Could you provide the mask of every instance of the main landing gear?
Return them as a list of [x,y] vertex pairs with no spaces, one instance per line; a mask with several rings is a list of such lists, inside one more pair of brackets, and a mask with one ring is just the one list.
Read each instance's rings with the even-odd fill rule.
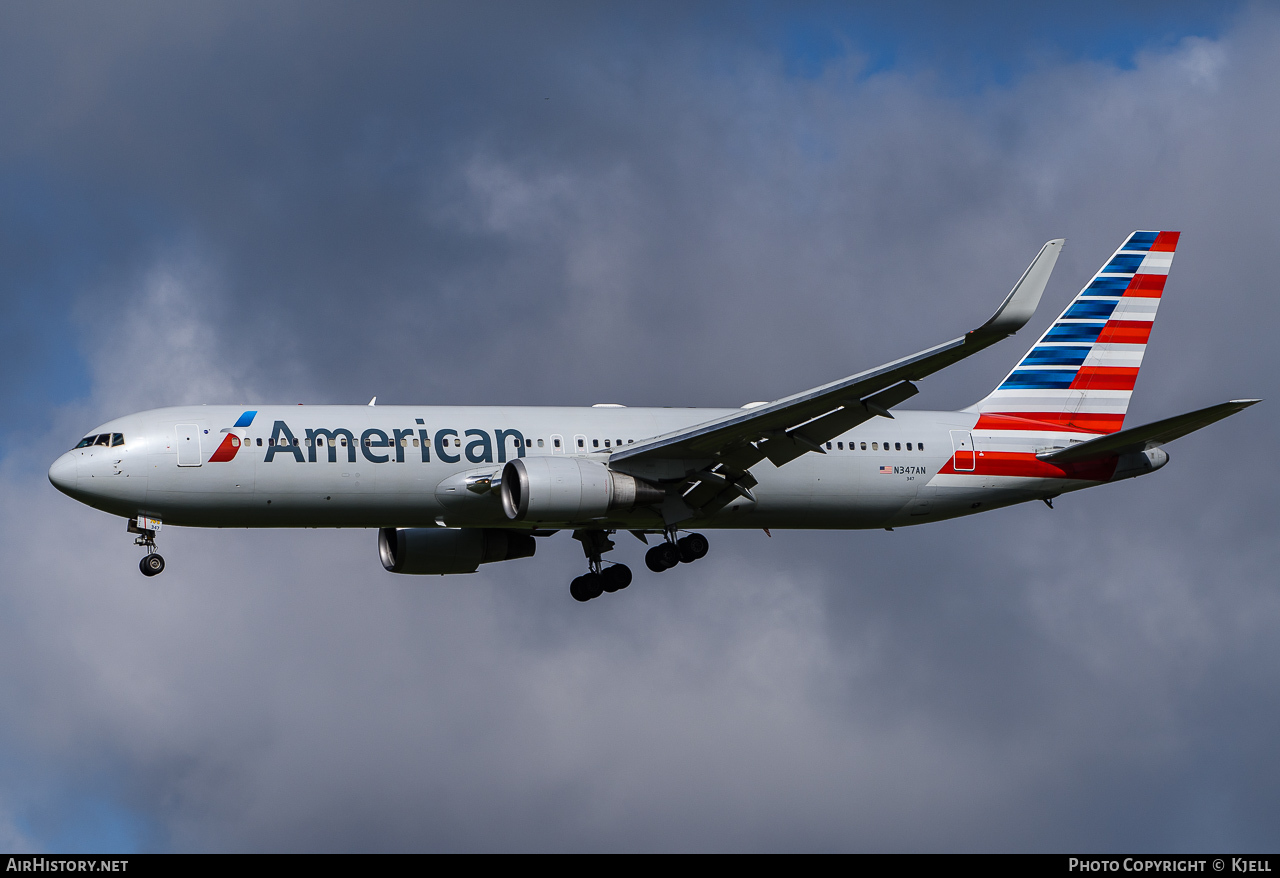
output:
[[[606,593],[612,593],[627,588],[632,582],[632,571],[624,564],[610,564],[605,567],[600,555],[613,549],[615,545],[609,537],[610,532],[602,530],[579,530],[573,536],[581,542],[589,564],[589,572],[574,579],[570,586],[571,597],[581,602],[589,601]],[[646,565],[654,572],[661,572],[682,563],[691,563],[704,557],[709,549],[709,542],[702,534],[691,533],[677,540],[672,530],[666,534],[664,542],[649,549],[645,556]]]
[[629,567],[622,564],[612,564],[597,571],[591,571],[576,578],[571,582],[570,589],[571,596],[578,601],[583,602],[599,597],[604,593],[613,593],[629,586],[633,577]]
[[669,533],[666,541],[646,551],[645,560],[646,566],[653,572],[661,572],[674,567],[681,562],[690,563],[705,557],[709,549],[709,542],[702,534],[692,533],[676,541]]
[[129,533],[137,534],[134,543],[138,546],[145,548],[147,553],[141,560],[139,566],[140,570],[144,576],[151,577],[157,575],[165,569],[165,562],[162,556],[156,551],[155,536],[162,523],[158,520],[139,516],[129,520],[128,529]]
[[630,585],[633,577],[630,568],[625,565],[613,563],[606,567],[601,559],[602,554],[613,549],[615,545],[604,530],[576,531],[574,535],[581,543],[589,564],[589,572],[574,579],[570,586],[571,596],[578,601],[583,602],[599,597],[604,593],[611,593],[624,589]]

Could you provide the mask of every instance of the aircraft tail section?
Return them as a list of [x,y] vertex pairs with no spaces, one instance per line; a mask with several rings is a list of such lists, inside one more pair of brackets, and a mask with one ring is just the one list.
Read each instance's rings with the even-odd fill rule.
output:
[[1004,432],[1021,430],[1108,434],[1121,429],[1180,234],[1172,231],[1136,231],[1131,234],[1010,373],[992,393],[969,409],[981,414],[975,429]]

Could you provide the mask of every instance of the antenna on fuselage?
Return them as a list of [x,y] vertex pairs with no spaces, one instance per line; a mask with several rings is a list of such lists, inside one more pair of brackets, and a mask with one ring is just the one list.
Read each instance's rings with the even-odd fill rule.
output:
[[368,404],[368,406],[375,406],[376,402],[376,396],[375,396],[373,397],[372,397]]

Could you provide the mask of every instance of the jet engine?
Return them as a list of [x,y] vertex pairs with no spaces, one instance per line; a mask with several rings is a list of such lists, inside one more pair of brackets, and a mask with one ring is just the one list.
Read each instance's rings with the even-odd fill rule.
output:
[[382,528],[379,533],[379,554],[385,569],[393,573],[414,574],[458,574],[475,572],[480,564],[534,556],[536,549],[536,539],[531,535],[523,532],[488,528],[446,529],[428,528]]
[[600,462],[571,457],[539,456],[511,461],[503,468],[500,492],[503,509],[509,519],[536,522],[572,522],[602,517],[612,510],[624,510],[662,502],[666,493],[659,487],[629,475],[613,471]]

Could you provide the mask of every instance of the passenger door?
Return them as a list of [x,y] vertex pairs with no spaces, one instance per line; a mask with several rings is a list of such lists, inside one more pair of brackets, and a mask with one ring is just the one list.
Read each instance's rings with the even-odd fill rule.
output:
[[200,432],[199,426],[195,424],[177,424],[176,429],[177,457],[177,465],[181,467],[199,467],[202,463]]

